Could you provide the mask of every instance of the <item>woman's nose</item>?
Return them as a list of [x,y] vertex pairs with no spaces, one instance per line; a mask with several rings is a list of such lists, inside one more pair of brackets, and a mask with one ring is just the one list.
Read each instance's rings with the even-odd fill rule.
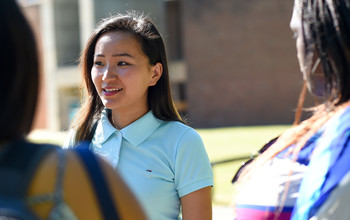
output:
[[106,68],[103,74],[102,79],[103,80],[105,81],[114,80],[117,78],[117,74],[116,71],[109,67],[107,68]]

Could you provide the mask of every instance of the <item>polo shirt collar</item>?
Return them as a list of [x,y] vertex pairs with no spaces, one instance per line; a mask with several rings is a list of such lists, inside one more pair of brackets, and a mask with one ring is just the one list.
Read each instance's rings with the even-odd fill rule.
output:
[[155,130],[159,127],[162,122],[162,121],[156,118],[151,111],[149,111],[143,116],[131,124],[121,130],[122,136],[130,143],[135,146],[139,145],[154,133]]
[[96,123],[98,123],[96,129],[92,143],[93,142],[94,142],[98,144],[102,144],[107,141],[109,137],[117,131],[117,130],[110,122],[108,118],[108,110],[106,109],[104,109],[101,114],[101,119]]
[[122,136],[130,143],[135,146],[138,146],[150,136],[152,135],[155,130],[159,127],[162,121],[156,118],[151,111],[148,112],[140,118],[126,127],[120,130],[120,131],[115,128],[110,122],[108,118],[108,110],[104,109],[101,114],[101,119],[98,123],[94,137],[94,142],[99,143],[97,144],[102,144],[108,140],[113,134],[117,132],[121,132]]

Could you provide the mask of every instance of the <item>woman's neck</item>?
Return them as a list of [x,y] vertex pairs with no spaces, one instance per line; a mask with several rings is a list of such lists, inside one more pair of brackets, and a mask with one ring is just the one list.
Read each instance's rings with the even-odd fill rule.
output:
[[117,110],[112,110],[112,115],[111,113],[110,121],[114,127],[120,130],[124,128],[137,120],[147,113],[150,110],[147,108],[143,108],[145,109],[139,109],[131,110],[129,109],[125,111],[119,109]]

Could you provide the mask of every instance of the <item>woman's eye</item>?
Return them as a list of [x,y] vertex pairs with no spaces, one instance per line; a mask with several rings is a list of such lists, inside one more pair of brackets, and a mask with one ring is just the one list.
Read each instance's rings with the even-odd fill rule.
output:
[[118,66],[125,66],[129,65],[127,62],[121,61],[119,63],[118,61]]
[[100,61],[96,61],[93,63],[97,66],[103,66],[103,63]]

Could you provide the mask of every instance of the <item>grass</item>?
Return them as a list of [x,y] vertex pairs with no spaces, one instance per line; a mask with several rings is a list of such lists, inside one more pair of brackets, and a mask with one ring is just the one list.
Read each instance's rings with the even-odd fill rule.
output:
[[[256,126],[236,127],[205,129],[196,129],[201,136],[205,145],[210,161],[213,162],[251,154],[258,150],[269,140],[284,132],[289,126],[285,125],[277,126]],[[234,162],[232,163],[221,164],[213,166],[214,177],[213,200],[214,204],[223,205],[229,205],[232,200],[234,193],[234,188],[230,181],[242,162]],[[67,134],[66,132],[51,132],[43,130],[36,130],[29,135],[29,139],[38,142],[42,143],[44,142],[62,145]]]
[[[198,133],[201,135],[207,151],[210,161],[213,162],[252,154],[257,151],[269,140],[277,136],[291,126],[279,125],[277,126],[257,126],[235,127],[211,129],[197,129]],[[213,200],[214,204],[224,205],[228,205],[231,203],[234,193],[234,187],[231,183],[231,179],[243,161],[236,162],[232,162],[213,166],[214,177]]]

